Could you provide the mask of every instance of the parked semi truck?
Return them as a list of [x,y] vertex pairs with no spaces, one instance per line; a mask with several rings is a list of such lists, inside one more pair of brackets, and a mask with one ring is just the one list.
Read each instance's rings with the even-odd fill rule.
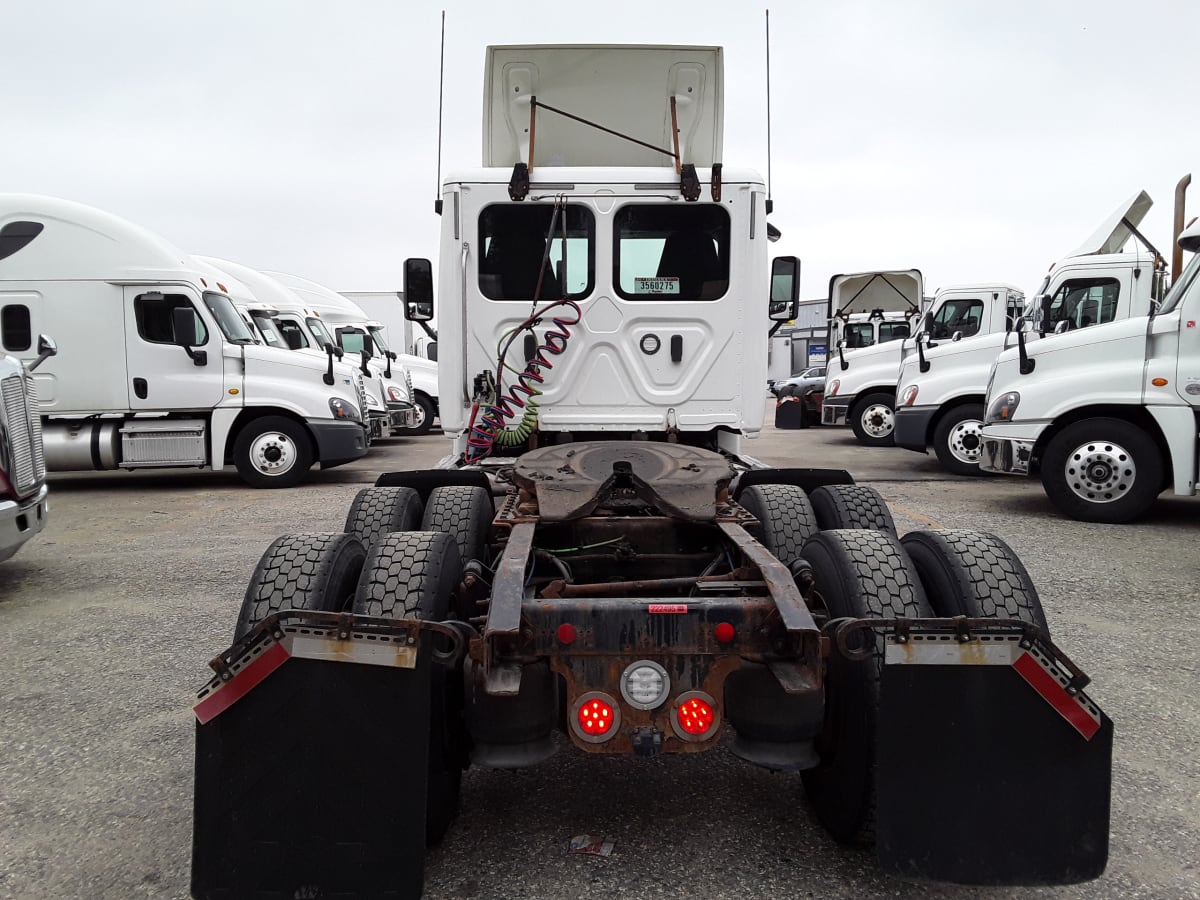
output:
[[229,284],[240,286],[240,292],[231,292],[231,297],[256,335],[269,346],[290,350],[320,359],[331,357],[328,368],[339,379],[353,378],[362,383],[363,392],[363,419],[369,441],[382,437],[389,426],[389,410],[380,397],[380,388],[372,369],[350,364],[357,356],[345,359],[344,351],[334,345],[328,335],[321,339],[304,320],[303,302],[299,296],[270,276],[244,265],[215,257],[197,256],[199,261],[230,279]]
[[[849,352],[840,346],[827,367],[822,416],[823,424],[850,426],[859,442],[867,446],[891,446],[895,423],[896,384],[904,356],[913,349],[913,336],[927,328],[950,339],[1003,328],[1020,311],[1023,298],[1021,292],[1007,283],[951,286],[935,294],[927,316],[914,318],[891,340]],[[914,279],[916,289],[922,286],[918,272]]]
[[[7,313],[0,307],[0,453],[0,563],[11,558],[27,542],[43,530],[49,518],[48,491],[36,386],[31,373],[41,362],[57,353],[57,345],[44,334],[37,340],[38,356],[28,367],[6,351],[23,352],[33,344],[30,322],[19,313]],[[0,226],[0,261],[25,238],[24,229],[5,229]]]
[[193,259],[158,236],[120,218],[82,205],[45,196],[0,194],[0,228],[21,236],[18,247],[0,259],[0,315],[54,334],[64,352],[36,372],[47,469],[65,471],[186,467],[218,471],[233,465],[245,482],[257,487],[287,487],[299,483],[315,463],[327,468],[360,458],[368,449],[361,421],[362,391],[356,380],[334,378],[324,362],[255,343],[220,281],[205,275]]
[[[1049,499],[1059,510],[1078,520],[1111,523],[1130,522],[1148,513],[1159,494],[1170,487],[1177,496],[1195,495],[1200,451],[1200,258],[1200,225],[1194,221],[1180,235],[1176,244],[1193,256],[1160,305],[1145,313],[1081,332],[1072,331],[1026,345],[1024,340],[998,356],[988,384],[980,466],[987,472],[1039,477]],[[1177,196],[1177,223],[1182,224],[1182,191]]]
[[[895,444],[921,453],[931,446],[943,467],[958,475],[978,475],[987,382],[995,358],[1012,341],[1011,327],[1018,317],[1010,307],[1002,324],[957,341],[935,328],[918,333],[919,351],[903,357],[898,383],[899,393],[895,416]],[[1143,190],[1124,203],[1076,250],[1053,265],[1023,312],[1028,340],[1148,313],[1164,294],[1164,261],[1136,230],[1153,202]],[[1133,252],[1121,252],[1132,237],[1138,242]]]
[[403,292],[339,292],[346,298],[362,309],[368,320],[376,323],[370,328],[378,343],[381,333],[386,345],[400,354],[396,360],[404,366],[412,381],[413,401],[417,408],[417,422],[409,429],[416,434],[425,434],[431,429],[438,410],[438,391],[436,334],[427,322],[423,333],[414,334],[412,323],[404,319]]
[[[722,166],[722,52],[718,47],[497,46],[487,49],[483,167],[451,173],[441,187],[440,366],[442,423],[454,442],[441,468],[386,474],[356,497],[340,533],[283,535],[270,545],[250,580],[232,637],[198,695],[192,892],[197,896],[420,895],[425,847],[443,837],[459,805],[462,770],[471,765],[513,769],[543,762],[565,742],[579,752],[638,758],[728,748],[747,762],[801,775],[779,789],[804,789],[817,818],[838,840],[873,842],[882,867],[906,876],[985,884],[1076,882],[1100,874],[1107,852],[1112,724],[1085,691],[1086,678],[1051,641],[1033,583],[1002,539],[970,530],[897,533],[882,498],[841,471],[766,467],[743,454],[743,441],[762,427],[768,320],[794,317],[800,263],[792,256],[768,262],[766,185],[754,171]],[[405,262],[406,314],[428,321],[436,306],[429,260]]]
[[360,308],[342,295],[320,284],[292,274],[269,271],[265,273],[298,295],[304,303],[305,320],[309,327],[324,327],[333,337],[336,345],[346,353],[361,358],[364,372],[373,372],[388,411],[386,430],[393,436],[415,427],[421,414],[413,400],[412,380],[405,365],[399,361],[399,354],[389,348],[382,336],[382,323],[370,320]]

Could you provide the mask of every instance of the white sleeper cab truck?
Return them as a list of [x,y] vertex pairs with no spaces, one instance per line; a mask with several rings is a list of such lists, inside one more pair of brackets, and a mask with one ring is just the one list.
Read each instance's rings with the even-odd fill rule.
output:
[[1170,487],[1178,497],[1196,494],[1200,419],[1200,253],[1200,223],[1193,223],[1182,232],[1178,244],[1194,255],[1157,310],[1085,331],[1072,331],[1003,352],[996,361],[987,394],[981,468],[990,472],[1040,477],[1047,496],[1058,509],[1077,520],[1113,523],[1129,522],[1147,513],[1160,493]]
[[382,323],[369,320],[362,310],[342,295],[318,283],[287,273],[265,272],[295,293],[302,301],[306,324],[310,329],[327,331],[332,337],[335,345],[351,358],[359,358],[361,371],[367,379],[372,379],[388,411],[384,426],[390,434],[397,435],[417,424],[418,413],[412,400],[412,389],[407,371],[402,364],[393,365],[399,355],[388,349],[385,343],[377,343],[373,328],[382,329]]
[[424,327],[425,334],[413,335],[412,322],[404,318],[403,292],[339,292],[362,310],[373,323],[370,328],[375,343],[399,354],[396,360],[406,370],[411,381],[413,402],[417,419],[408,431],[417,434],[424,434],[430,430],[438,413],[438,382],[436,356],[436,333],[427,322],[417,323]]
[[323,361],[256,344],[218,277],[206,276],[194,259],[155,235],[115,216],[76,203],[29,195],[0,195],[0,227],[26,236],[21,247],[0,260],[0,314],[28,316],[32,328],[54,334],[64,352],[37,371],[47,469],[65,471],[186,467],[222,470],[232,464],[246,483],[258,487],[286,487],[300,483],[314,463],[329,468],[361,457],[367,449],[361,418],[361,398],[353,381],[336,379]]
[[[379,392],[373,381],[369,385],[360,370],[342,359],[345,354],[329,340],[319,341],[303,321],[302,302],[296,294],[268,275],[243,265],[215,257],[197,256],[199,261],[230,279],[227,285],[239,284],[240,293],[231,293],[231,297],[260,342],[272,347],[290,350],[325,360],[328,372],[341,382],[352,380],[359,390],[364,412],[364,423],[369,439],[381,437],[389,412],[378,396]],[[289,314],[287,321],[282,321],[285,309]]]
[[[452,826],[466,767],[517,768],[544,763],[566,741],[578,752],[642,759],[726,748],[748,763],[798,774],[817,818],[841,842],[872,841],[882,867],[905,876],[982,884],[1052,884],[1096,878],[1107,856],[1112,724],[1085,691],[1086,679],[1052,643],[1033,583],[1000,537],[970,530],[897,533],[883,499],[842,471],[764,467],[742,454],[742,441],[762,427],[768,325],[796,315],[798,259],[768,261],[767,186],[753,170],[722,166],[722,51],[717,47],[496,46],[487,50],[483,167],[451,173],[442,186],[438,316],[441,417],[454,451],[439,469],[387,473],[353,500],[342,532],[285,535],[272,542],[251,578],[232,637],[197,696],[193,896],[421,896],[425,850]],[[429,321],[436,311],[431,262],[407,260],[404,290],[409,317]],[[281,759],[293,770],[329,772],[330,790],[279,775]],[[513,815],[537,816],[536,804],[522,804]]]
[[[917,352],[907,354],[902,362],[895,419],[895,444],[924,454],[930,446],[945,469],[959,475],[983,475],[979,465],[987,380],[996,357],[1009,344],[1021,295],[1010,290],[1007,310],[993,309],[993,316],[1005,315],[993,328],[959,340],[935,325],[917,335]],[[1136,229],[1152,203],[1144,191],[1127,201],[1077,250],[1054,264],[1022,313],[1027,326],[1026,341],[1147,313],[1162,296],[1161,259],[1152,247],[1137,246],[1133,252],[1120,252],[1131,237],[1143,242]]]
[[[27,368],[11,352],[27,352],[33,344],[30,317],[22,310],[0,306],[0,562],[9,559],[29,540],[43,530],[48,521],[49,509],[41,425],[36,389],[31,371],[58,351],[55,342],[41,334],[37,342],[38,356]],[[0,226],[0,260],[16,250],[28,235],[28,229],[14,228],[7,232]]]

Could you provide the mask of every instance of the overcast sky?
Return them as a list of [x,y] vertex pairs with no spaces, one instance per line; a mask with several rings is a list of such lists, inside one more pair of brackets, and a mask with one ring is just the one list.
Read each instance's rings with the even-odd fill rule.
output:
[[[955,282],[1005,280],[1032,292],[1051,261],[1075,248],[1126,197],[1145,187],[1156,202],[1142,230],[1166,254],[1169,248],[1174,183],[1200,161],[1193,51],[1200,35],[1200,4],[1184,2],[875,0],[777,5],[771,12],[774,224],[785,234],[773,251],[802,257],[804,297],[823,297],[832,273],[913,266],[925,273],[927,292]],[[84,2],[2,0],[0,190],[51,194],[103,208],[152,229],[185,250],[303,275],[339,290],[398,290],[405,256],[436,257],[436,128],[440,5],[411,2],[239,0],[111,0]],[[764,7],[731,2],[447,2],[444,171],[479,165],[484,47],[504,43],[712,43],[725,47],[725,164],[767,171]],[[1199,171],[1193,208],[1200,212]]]

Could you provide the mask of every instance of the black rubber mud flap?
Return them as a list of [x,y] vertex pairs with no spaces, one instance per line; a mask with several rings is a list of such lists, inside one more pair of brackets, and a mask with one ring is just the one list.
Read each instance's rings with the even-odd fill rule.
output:
[[426,784],[431,660],[423,653],[415,669],[291,658],[208,724],[197,724],[192,879],[191,888],[194,898],[261,898],[328,897],[417,898],[422,894],[426,820]]
[[878,729],[876,850],[882,867],[901,877],[980,885],[1043,885],[1076,883],[1098,877],[1106,866],[1108,848],[1113,723],[1089,700],[1080,704],[1048,673],[1040,677],[1033,655],[1018,653],[1015,665],[952,664],[885,664],[882,674]]

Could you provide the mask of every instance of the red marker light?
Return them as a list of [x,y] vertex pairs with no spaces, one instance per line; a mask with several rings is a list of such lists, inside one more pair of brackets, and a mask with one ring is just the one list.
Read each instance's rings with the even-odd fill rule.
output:
[[577,638],[577,630],[571,623],[564,623],[558,626],[556,634],[559,642],[565,645],[569,645],[575,642]]
[[676,713],[677,721],[681,729],[687,734],[695,736],[702,735],[711,729],[714,722],[714,713],[710,705],[696,697],[692,697],[681,703]]
[[732,642],[735,636],[735,630],[733,625],[728,622],[719,622],[714,629],[714,635],[718,642],[725,644]]
[[577,715],[578,724],[584,734],[590,736],[597,736],[606,734],[612,727],[614,719],[613,708],[609,703],[599,699],[591,699],[583,704],[579,709]]

